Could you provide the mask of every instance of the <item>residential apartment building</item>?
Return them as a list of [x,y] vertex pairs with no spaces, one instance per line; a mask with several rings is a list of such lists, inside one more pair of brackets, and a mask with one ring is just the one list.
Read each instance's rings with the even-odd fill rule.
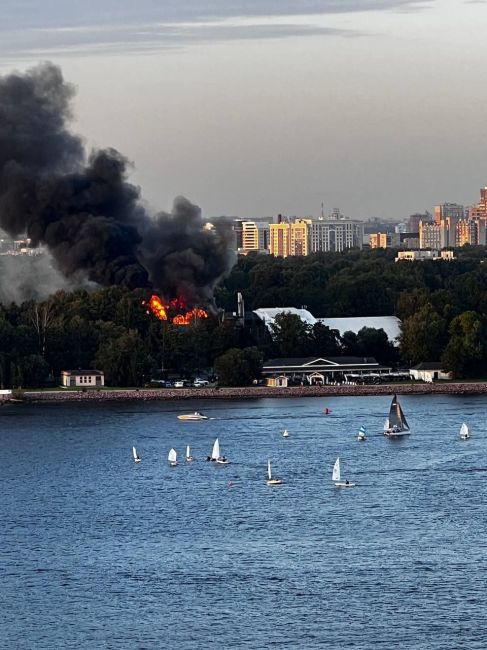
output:
[[321,221],[313,221],[311,227],[311,252],[340,252],[346,249],[356,247],[361,249],[363,245],[363,233],[364,227],[363,222],[346,219],[336,220],[329,219]]
[[297,219],[292,223],[290,225],[290,255],[297,256],[307,256],[310,252],[310,242],[311,226],[312,222],[311,219]]
[[281,222],[276,224],[269,224],[269,253],[274,256],[286,257],[290,255],[290,224]]
[[438,226],[442,220],[449,218],[453,219],[460,220],[465,218],[466,212],[464,206],[459,204],[453,203],[444,203],[434,207],[434,221]]
[[242,237],[241,246],[239,249],[239,253],[246,254],[253,251],[258,252],[268,252],[269,244],[269,224],[252,221],[242,221]]

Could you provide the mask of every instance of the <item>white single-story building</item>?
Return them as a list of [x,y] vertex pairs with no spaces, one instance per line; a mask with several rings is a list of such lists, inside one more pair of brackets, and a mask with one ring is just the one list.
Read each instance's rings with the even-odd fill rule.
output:
[[450,380],[452,377],[452,373],[443,371],[441,362],[423,362],[411,368],[410,371],[411,377],[417,380],[421,380],[430,383],[434,382],[436,380]]
[[61,372],[62,386],[65,387],[80,387],[87,388],[104,386],[104,372],[97,370],[66,370]]

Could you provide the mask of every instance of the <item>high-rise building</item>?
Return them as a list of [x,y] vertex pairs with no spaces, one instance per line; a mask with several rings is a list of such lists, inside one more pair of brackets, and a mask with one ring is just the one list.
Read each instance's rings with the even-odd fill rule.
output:
[[242,245],[238,251],[242,254],[246,254],[253,251],[260,252],[268,252],[269,240],[269,224],[267,223],[251,221],[242,221]]
[[309,254],[310,250],[310,234],[312,221],[309,219],[297,219],[292,223],[290,225],[290,255],[297,256],[305,256]]
[[383,233],[377,232],[379,233],[371,233],[369,236],[369,245],[371,249],[384,248],[388,248],[388,244],[390,241],[390,237],[387,233]]
[[420,249],[424,249],[428,248],[433,249],[438,249],[442,248],[441,243],[441,227],[439,224],[420,221],[419,226],[419,245]]
[[450,218],[454,218],[458,220],[465,218],[465,210],[464,206],[454,203],[444,203],[434,207],[434,222],[439,225],[440,221],[444,219]]
[[269,251],[271,255],[276,256],[286,257],[290,255],[290,224],[281,222],[279,223],[269,225]]
[[336,252],[340,252],[346,249],[356,247],[361,249],[363,245],[363,222],[346,219],[328,219],[328,220],[313,222],[311,226],[311,252],[327,252],[331,251]]
[[462,246],[466,244],[474,245],[479,243],[478,238],[479,234],[478,232],[477,223],[473,220],[468,220],[464,219],[457,222],[456,229],[455,246]]

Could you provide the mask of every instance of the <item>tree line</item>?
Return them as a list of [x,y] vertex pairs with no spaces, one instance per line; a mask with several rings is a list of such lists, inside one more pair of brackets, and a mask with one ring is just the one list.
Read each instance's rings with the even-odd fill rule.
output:
[[[106,384],[117,386],[142,386],[155,377],[174,376],[193,377],[211,368],[216,372],[222,385],[246,385],[258,376],[263,360],[275,357],[336,356],[373,356],[384,365],[412,365],[425,361],[441,361],[457,378],[482,377],[487,359],[487,251],[485,247],[464,247],[457,251],[458,259],[454,261],[394,262],[394,253],[387,250],[322,253],[305,257],[285,259],[259,255],[242,256],[216,294],[217,312],[186,327],[175,326],[147,314],[145,291],[113,287],[91,291],[58,292],[45,301],[0,306],[0,382],[3,387],[40,386],[48,379],[57,384],[62,369],[98,368],[105,372]],[[306,307],[316,316],[352,316],[397,315],[403,322],[399,349],[393,346],[383,331],[365,328],[357,334],[348,331],[342,336],[320,323],[311,326],[288,314],[277,317],[271,336],[253,323],[242,328],[234,318],[222,317],[222,311],[235,312],[237,290],[243,293],[247,312],[258,307]]]

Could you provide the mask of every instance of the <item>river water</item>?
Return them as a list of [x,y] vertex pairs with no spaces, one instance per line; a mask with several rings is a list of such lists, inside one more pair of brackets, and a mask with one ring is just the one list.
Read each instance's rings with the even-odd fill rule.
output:
[[[126,650],[232,648],[484,650],[487,646],[485,590],[487,582],[485,507],[487,492],[487,397],[436,396],[401,397],[413,434],[400,442],[387,439],[380,432],[391,401],[389,397],[311,398],[221,402],[8,405],[0,409],[0,438],[2,513],[0,548],[2,563],[0,648],[13,649],[109,649]],[[345,491],[334,488],[330,475],[337,455],[341,457],[342,475],[358,485]],[[205,461],[216,435],[231,465],[217,467]],[[175,415],[199,408],[214,419],[202,422],[180,422]],[[271,488],[266,485],[266,459],[286,484]],[[176,469],[167,466],[167,452],[174,445],[182,461]],[[471,426],[472,439],[460,442],[458,433],[463,420]],[[368,441],[359,444],[355,436],[361,424],[368,428]],[[196,462],[184,463],[185,446],[189,443]],[[133,443],[143,460],[138,466],[130,458]],[[279,434],[285,427],[291,433],[287,440]]]

